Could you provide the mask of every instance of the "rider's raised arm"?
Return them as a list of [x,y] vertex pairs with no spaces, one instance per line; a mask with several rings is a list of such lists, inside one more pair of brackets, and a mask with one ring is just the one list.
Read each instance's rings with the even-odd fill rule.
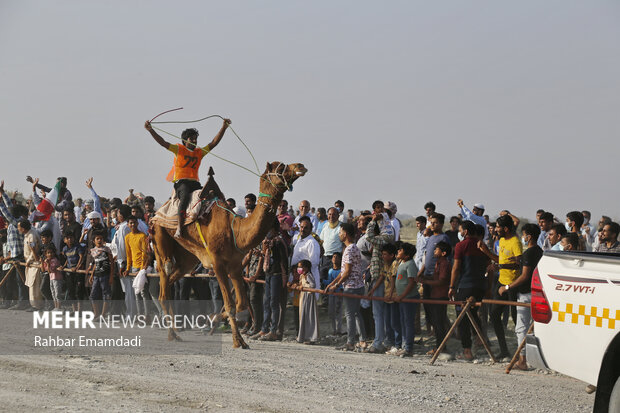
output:
[[144,126],[147,131],[149,131],[154,140],[163,147],[168,150],[171,146],[171,144],[162,138],[152,127],[150,121],[146,121]]
[[204,149],[208,151],[212,150],[219,144],[223,137],[226,130],[229,126],[231,122],[230,119],[224,119],[223,124],[220,130],[210,143],[203,148]]

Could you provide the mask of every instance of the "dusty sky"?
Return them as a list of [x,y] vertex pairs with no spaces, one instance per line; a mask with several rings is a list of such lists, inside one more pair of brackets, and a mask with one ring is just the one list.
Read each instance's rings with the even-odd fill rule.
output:
[[[459,196],[469,205],[482,201],[491,215],[504,208],[529,218],[541,207],[563,216],[571,209],[590,209],[597,218],[602,212],[620,219],[617,167],[620,144],[620,1],[600,1],[374,1],[237,1],[56,1],[0,0],[0,123],[3,153],[0,174],[9,189],[29,190],[25,175],[40,176],[43,183],[51,184],[56,176],[67,176],[74,196],[87,196],[84,180],[93,175],[95,188],[102,196],[126,196],[128,187],[163,200],[172,192],[165,179],[173,157],[152,140],[143,127],[144,121],[165,110],[181,106],[186,108],[158,120],[189,120],[217,113],[228,117],[256,157],[262,170],[266,161],[303,162],[310,171],[286,197],[295,205],[305,197],[316,206],[330,206],[339,197],[349,208],[366,209],[375,199],[394,200],[400,212],[419,215],[426,200],[435,200],[439,211],[454,214]],[[212,157],[206,157],[200,172],[204,181],[209,164],[215,167],[217,180],[226,195],[240,200],[246,193],[258,191],[258,178]],[[215,153],[250,167],[253,161],[233,134],[227,134]],[[199,142],[206,144],[221,126],[217,119],[195,125],[201,132]],[[185,125],[166,125],[168,130],[179,135]]]

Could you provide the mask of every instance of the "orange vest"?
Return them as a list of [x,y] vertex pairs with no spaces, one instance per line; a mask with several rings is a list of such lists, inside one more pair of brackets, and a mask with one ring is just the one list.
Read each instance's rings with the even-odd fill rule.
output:
[[202,148],[198,147],[191,151],[183,145],[179,144],[177,153],[174,159],[173,167],[167,177],[168,182],[169,181],[175,182],[181,179],[187,179],[199,181],[198,171],[202,159],[206,153]]

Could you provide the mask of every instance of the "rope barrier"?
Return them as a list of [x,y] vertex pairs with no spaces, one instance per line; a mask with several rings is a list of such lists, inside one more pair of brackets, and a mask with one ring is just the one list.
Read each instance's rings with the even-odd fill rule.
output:
[[[291,291],[295,291],[317,293],[323,295],[330,295],[343,297],[364,299],[374,301],[392,301],[383,297],[351,294],[342,292],[327,292],[324,290],[301,287],[287,287],[286,288]],[[464,306],[466,301],[439,300],[425,299],[418,299],[406,298],[399,301],[407,303],[432,304],[452,305],[459,306]],[[530,303],[485,299],[472,305],[479,306],[486,304],[496,304],[512,306],[530,307]],[[187,274],[183,276],[189,278],[193,277],[198,278],[215,278],[215,275],[203,274]],[[63,269],[62,271],[67,272],[87,274],[88,270],[83,270]],[[253,281],[246,277],[243,278],[247,282],[252,282],[264,284],[265,280],[258,279]],[[26,263],[10,260],[5,263],[17,264],[26,267]],[[147,277],[159,277],[160,273],[147,273]],[[139,273],[129,273],[128,275],[134,276]],[[30,266],[41,268],[40,264]]]

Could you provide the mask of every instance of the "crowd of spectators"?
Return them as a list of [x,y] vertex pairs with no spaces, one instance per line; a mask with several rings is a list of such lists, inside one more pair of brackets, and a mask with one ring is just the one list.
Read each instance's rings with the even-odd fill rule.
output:
[[[605,215],[593,226],[590,211],[570,211],[563,218],[542,210],[537,211],[535,222],[521,225],[520,219],[504,209],[493,223],[480,202],[470,210],[460,198],[456,203],[459,212],[448,219],[430,201],[423,206],[426,213],[415,218],[417,233],[415,243],[401,241],[402,225],[393,202],[374,201],[370,209],[356,215],[339,200],[328,208],[314,208],[304,199],[295,212],[284,199],[277,209],[277,220],[263,241],[243,258],[252,320],[241,330],[252,339],[268,341],[283,340],[286,317],[291,307],[297,342],[316,345],[321,339],[319,311],[326,306],[330,336],[346,336],[346,341],[338,349],[410,357],[425,325],[426,334],[434,334],[436,348],[443,340],[450,324],[446,304],[413,304],[402,300],[417,298],[441,301],[492,298],[498,301],[530,302],[530,278],[544,251],[592,251],[602,253],[619,253],[619,225]],[[31,311],[68,309],[79,313],[89,307],[97,316],[110,313],[150,317],[163,315],[159,298],[159,278],[146,276],[156,271],[148,225],[155,212],[155,199],[131,191],[127,198],[102,199],[94,190],[92,177],[85,182],[92,199],[74,201],[65,177],[57,179],[52,212],[45,213],[44,203],[55,190],[39,183],[39,179],[26,178],[32,185],[32,197],[22,205],[0,185],[0,242],[3,248],[0,295],[0,308]],[[472,308],[473,318],[486,335],[487,326],[492,326],[499,348],[499,359],[510,357],[505,331],[510,317],[514,320],[516,337],[521,341],[531,322],[529,308],[495,304]],[[218,314],[223,301],[214,277],[184,277],[174,284],[175,313],[188,314],[190,296],[200,303],[199,312]],[[463,360],[473,360],[476,355],[472,347],[480,344],[467,316],[458,328]],[[247,194],[241,207],[228,198],[229,207],[241,217],[251,215],[256,205],[256,195]],[[25,271],[13,269],[13,262],[25,262]],[[208,273],[212,270],[197,266],[191,274]],[[523,353],[516,368],[528,368]],[[334,296],[330,292],[344,292],[345,296]]]

